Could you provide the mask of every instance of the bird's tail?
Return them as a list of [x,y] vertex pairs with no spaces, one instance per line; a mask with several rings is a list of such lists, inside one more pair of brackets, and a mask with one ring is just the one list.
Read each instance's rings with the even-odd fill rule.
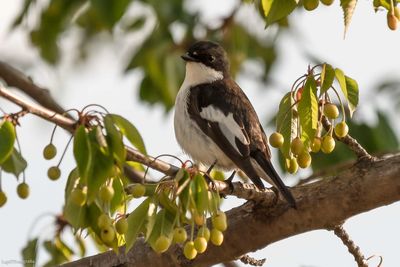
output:
[[280,177],[272,165],[272,163],[267,159],[266,159],[264,154],[260,152],[257,152],[254,156],[254,158],[263,171],[269,177],[264,177],[260,175],[262,179],[263,179],[270,183],[272,182],[272,185],[275,186],[287,201],[290,205],[291,207],[296,208],[296,202],[292,194],[286,185],[285,185]]

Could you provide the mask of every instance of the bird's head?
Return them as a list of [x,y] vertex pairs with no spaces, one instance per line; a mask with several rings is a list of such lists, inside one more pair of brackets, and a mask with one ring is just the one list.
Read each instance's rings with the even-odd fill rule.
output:
[[221,73],[225,77],[229,75],[229,61],[227,55],[225,51],[219,44],[209,41],[198,41],[191,46],[188,50],[186,54],[182,55],[182,57],[187,63],[196,64],[201,64],[217,72]]

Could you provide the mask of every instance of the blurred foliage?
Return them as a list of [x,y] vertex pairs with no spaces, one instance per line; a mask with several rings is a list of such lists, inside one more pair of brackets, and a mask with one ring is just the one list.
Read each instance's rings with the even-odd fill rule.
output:
[[[220,25],[215,28],[202,21],[199,13],[191,11],[186,8],[187,1],[179,0],[165,1],[149,0],[145,1],[121,0],[117,1],[101,0],[49,0],[48,5],[42,8],[38,24],[29,29],[32,43],[40,52],[43,59],[52,64],[57,64],[62,57],[71,56],[61,54],[59,43],[64,34],[76,26],[84,32],[80,37],[81,49],[85,48],[96,35],[106,32],[113,36],[117,29],[127,32],[143,31],[146,22],[149,18],[144,15],[137,18],[126,25],[122,21],[124,16],[129,16],[129,8],[149,8],[156,19],[156,24],[139,49],[131,58],[126,70],[140,68],[144,70],[144,77],[141,83],[139,93],[141,100],[151,104],[162,103],[167,111],[172,107],[184,75],[184,66],[179,56],[197,39],[210,39],[221,43],[225,48],[230,56],[232,72],[234,76],[240,69],[241,64],[248,59],[258,59],[264,64],[264,72],[263,79],[267,82],[270,69],[277,57],[274,41],[279,34],[279,30],[271,40],[260,39],[235,20],[236,11],[244,4],[240,2],[227,17],[221,19]],[[23,7],[13,23],[13,28],[22,25],[27,14],[34,10],[35,0],[25,0]],[[182,25],[184,32],[182,39],[174,38],[173,25]],[[262,12],[254,12],[255,15],[262,17]],[[195,36],[194,32],[203,32]]]

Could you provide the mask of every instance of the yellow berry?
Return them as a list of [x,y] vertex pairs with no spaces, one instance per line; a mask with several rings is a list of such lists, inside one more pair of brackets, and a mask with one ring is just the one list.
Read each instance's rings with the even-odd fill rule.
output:
[[112,222],[111,218],[107,215],[103,213],[104,214],[102,214],[98,217],[97,224],[99,228],[104,229],[110,226],[111,226]]
[[304,149],[304,145],[300,138],[298,137],[297,137],[293,139],[291,145],[291,151],[294,155],[298,155],[302,153]]
[[86,200],[86,191],[83,190],[79,188],[76,188],[72,190],[70,194],[70,199],[72,202],[73,203],[79,206],[83,206],[85,204]]
[[112,199],[114,195],[114,190],[112,186],[103,186],[100,188],[99,195],[100,199],[104,202],[110,202]]
[[154,250],[158,253],[162,253],[168,250],[169,247],[171,243],[170,239],[164,235],[161,235],[156,241],[154,246]]
[[128,223],[126,218],[125,217],[121,217],[115,224],[115,226],[117,233],[122,234],[126,234],[128,230]]
[[286,168],[289,173],[293,174],[297,172],[298,168],[298,164],[296,158],[292,158],[290,159],[286,159]]
[[339,111],[336,105],[335,105],[331,103],[328,103],[324,105],[324,115],[329,119],[336,119],[339,115]]
[[309,153],[305,151],[299,155],[297,159],[297,162],[300,168],[306,168],[310,166],[312,159]]
[[335,1],[333,0],[320,0],[322,4],[329,6],[330,5]]
[[335,146],[335,141],[333,137],[329,135],[328,135],[323,138],[321,148],[322,152],[328,154],[332,152],[334,150]]
[[115,236],[115,231],[112,226],[108,226],[102,229],[101,230],[101,238],[104,243],[110,243],[114,240]]
[[185,257],[190,260],[194,259],[197,255],[197,251],[194,246],[194,242],[192,241],[188,241],[184,246],[184,250],[183,252]]
[[204,215],[197,213],[199,212],[194,212],[193,216],[194,222],[197,224],[195,225],[202,226],[205,222],[205,217]]
[[214,228],[219,230],[221,231],[225,231],[227,228],[227,222],[226,215],[223,211],[219,211],[211,217],[212,224]]
[[56,180],[60,178],[61,172],[58,166],[53,166],[49,168],[47,173],[48,177],[52,180]]
[[0,207],[1,207],[5,205],[7,201],[7,197],[4,191],[0,191]]
[[319,0],[303,0],[303,4],[304,8],[308,11],[311,11],[317,8],[319,4]]
[[203,237],[197,237],[194,241],[194,247],[198,253],[203,253],[207,248],[207,240]]
[[312,152],[316,153],[319,152],[319,151],[321,147],[321,138],[317,137],[315,137],[312,142],[310,146]]
[[29,185],[24,182],[20,184],[17,187],[17,192],[18,196],[22,199],[26,199],[29,195],[30,190]]
[[271,145],[272,146],[276,148],[280,148],[283,145],[284,141],[284,137],[282,136],[283,135],[277,132],[275,132],[269,137],[269,141]]
[[343,121],[339,123],[335,126],[334,131],[336,135],[337,136],[341,138],[345,137],[348,133],[349,129],[347,125],[344,121]]
[[46,146],[43,151],[43,157],[48,160],[52,159],[56,156],[57,152],[57,150],[55,146],[51,143],[47,145]]
[[144,196],[146,189],[144,185],[140,184],[135,184],[132,189],[132,191],[131,195],[135,198],[139,198],[143,196]]
[[208,242],[210,238],[210,230],[205,226],[203,226],[199,228],[198,231],[197,236],[199,236],[204,237],[207,241]]
[[387,14],[387,24],[389,28],[389,29],[393,30],[393,31],[397,29],[397,26],[398,20],[394,13],[395,12],[393,12],[389,10]]
[[217,229],[213,228],[211,231],[210,239],[213,244],[217,246],[220,246],[223,242],[223,233]]
[[185,229],[186,228],[180,227],[174,229],[173,237],[173,241],[176,243],[182,243],[186,241],[187,239],[187,233]]

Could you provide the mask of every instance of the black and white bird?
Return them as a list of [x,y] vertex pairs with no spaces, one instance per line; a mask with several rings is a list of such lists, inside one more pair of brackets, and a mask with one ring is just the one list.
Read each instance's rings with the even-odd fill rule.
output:
[[265,188],[260,178],[275,186],[292,207],[296,206],[295,199],[275,170],[270,161],[271,155],[266,136],[255,111],[247,96],[229,74],[229,62],[226,52],[219,44],[208,41],[199,41],[192,45],[182,57],[186,62],[186,71],[185,78],[176,98],[175,107],[174,124],[176,139],[182,148],[195,162],[208,166],[216,166],[224,170],[242,170],[260,190]]

